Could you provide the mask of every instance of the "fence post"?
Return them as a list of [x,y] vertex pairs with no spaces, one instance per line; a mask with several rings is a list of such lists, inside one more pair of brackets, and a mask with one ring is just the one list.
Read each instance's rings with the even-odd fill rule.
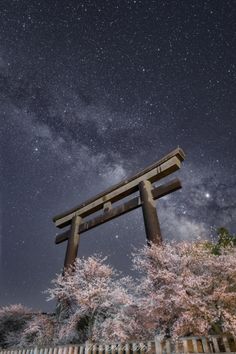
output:
[[85,354],[91,354],[91,351],[93,351],[93,346],[91,341],[89,340],[88,339],[85,343]]
[[161,336],[157,335],[156,335],[154,339],[155,343],[155,353],[158,354],[162,354],[162,349],[161,340]]
[[225,336],[223,336],[223,340],[224,346],[226,350],[226,352],[231,352],[230,346],[229,345],[228,338]]
[[152,350],[152,343],[153,342],[149,341],[147,343],[147,354],[152,354],[153,353]]
[[218,342],[218,337],[214,337],[213,335],[212,339],[213,343],[214,351],[219,353],[220,351],[219,345]]

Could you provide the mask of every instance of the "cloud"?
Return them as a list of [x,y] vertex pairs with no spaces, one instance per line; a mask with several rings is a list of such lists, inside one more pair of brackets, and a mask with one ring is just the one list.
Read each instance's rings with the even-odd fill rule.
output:
[[110,183],[110,181],[113,181],[115,183],[117,183],[123,179],[127,176],[127,172],[124,167],[121,163],[115,163],[110,166],[109,165],[105,167],[104,171],[100,174],[103,178],[106,183]]
[[168,203],[165,203],[163,207],[158,208],[160,217],[161,224],[161,228],[167,239],[184,240],[193,240],[199,238],[205,238],[209,237],[209,231],[207,225],[203,222],[199,222],[195,220],[195,218],[182,214],[182,215],[178,212],[178,208],[169,201]]
[[121,118],[119,114],[111,111],[108,107],[92,100],[80,90],[76,93],[75,89],[66,88],[61,84],[56,86],[50,83],[42,83],[40,78],[37,74],[27,73],[16,74],[12,71],[9,75],[5,71],[1,78],[2,106],[5,112],[6,131],[11,125],[17,135],[25,134],[21,143],[35,145],[36,151],[45,148],[49,154],[48,159],[51,159],[65,168],[68,175],[74,174],[81,175],[85,173],[97,174],[102,184],[109,182],[109,184],[115,183],[127,174],[128,159],[124,159],[121,155],[109,146],[104,143],[106,137],[112,135],[111,126],[117,126],[121,129],[121,124],[112,124]]
[[109,150],[101,150],[93,149],[90,145],[83,142],[77,141],[64,129],[60,132],[55,130],[45,123],[39,122],[35,114],[24,109],[9,104],[5,107],[5,111],[7,111],[8,125],[10,118],[11,123],[18,132],[24,134],[23,141],[25,143],[29,142],[39,150],[46,148],[50,154],[49,159],[56,161],[63,167],[65,167],[67,174],[76,174],[77,176],[89,173],[92,175],[96,174],[99,176],[101,184],[111,183],[115,183],[126,175],[125,161],[121,158],[120,154],[114,152]]
[[164,237],[168,239],[195,239],[199,237],[204,238],[209,238],[212,234],[216,234],[216,229],[223,226],[227,228],[233,233],[235,233],[236,207],[236,188],[234,178],[226,175],[222,176],[221,169],[219,172],[215,169],[209,170],[208,166],[201,167],[197,164],[189,163],[187,160],[183,165],[179,173],[182,184],[182,190],[178,191],[158,200],[157,205],[157,209],[160,220],[161,227]]
[[[48,160],[57,163],[63,173],[81,178],[84,184],[89,180],[90,187],[89,192],[93,192],[91,185],[97,190],[118,182],[135,170],[134,166],[146,167],[145,156],[140,148],[136,162],[133,155],[123,148],[132,133],[138,141],[139,134],[145,135],[143,130],[139,129],[143,123],[143,119],[135,120],[135,129],[133,129],[134,119],[128,119],[124,113],[115,112],[100,102],[96,102],[80,90],[64,89],[63,85],[56,87],[48,85],[46,89],[40,82],[26,77],[17,81],[12,77],[7,77],[7,84],[3,87],[6,99],[5,106],[7,125],[13,125],[15,129],[24,134],[24,139],[37,147],[48,152]],[[185,164],[182,169],[181,176],[183,184],[182,194],[178,192],[161,202],[160,217],[164,219],[166,234],[186,238],[202,235],[213,226],[230,226],[236,218],[236,201],[235,184],[220,182],[222,176],[214,177],[209,170],[208,166],[200,169],[197,165]]]
[[[208,237],[212,231],[212,228],[222,226],[230,227],[236,216],[236,205],[235,184],[227,182],[227,184],[221,182],[206,170],[199,171],[198,166],[193,165],[187,168],[183,166],[181,179],[183,183],[183,189],[181,193],[177,192],[163,199],[160,203],[160,209],[158,204],[158,212],[160,216],[161,226],[167,238],[184,239],[193,239],[197,237]],[[78,141],[74,138],[67,129],[56,130],[45,122],[40,122],[35,114],[24,109],[8,104],[8,115],[10,114],[14,127],[22,131],[27,139],[42,148],[46,148],[50,154],[49,159],[57,161],[65,173],[75,176],[81,176],[84,186],[89,178],[94,187],[98,190],[104,189],[108,186],[117,183],[128,175],[131,169],[132,161],[129,156],[125,159],[118,153],[111,149],[103,148],[99,150],[88,143]],[[83,124],[87,124],[85,119]]]

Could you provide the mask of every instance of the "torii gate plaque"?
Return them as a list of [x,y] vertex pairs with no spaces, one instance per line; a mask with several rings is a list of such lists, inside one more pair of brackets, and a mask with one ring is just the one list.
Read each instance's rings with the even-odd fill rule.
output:
[[[57,244],[68,240],[64,266],[66,268],[73,264],[77,256],[80,234],[95,227],[137,208],[142,207],[147,240],[148,245],[152,242],[156,244],[160,244],[162,240],[161,232],[155,205],[155,200],[164,196],[181,188],[181,183],[177,178],[163,185],[154,188],[151,184],[176,171],[181,167],[181,162],[185,159],[185,154],[181,148],[177,148],[160,160],[149,166],[135,175],[129,178],[124,180],[92,198],[68,211],[54,217],[53,220],[56,226],[60,228],[70,225],[70,229],[56,237],[55,242]],[[120,205],[115,206],[115,203],[132,194],[139,191],[139,195]],[[102,210],[101,215],[95,217],[86,221],[85,218],[100,210]]]

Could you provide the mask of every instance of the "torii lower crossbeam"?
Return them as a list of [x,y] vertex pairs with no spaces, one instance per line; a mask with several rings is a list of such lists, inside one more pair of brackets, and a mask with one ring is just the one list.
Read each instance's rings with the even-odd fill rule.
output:
[[[58,244],[65,241],[68,241],[64,267],[66,268],[73,264],[77,255],[79,240],[79,235],[95,227],[111,220],[137,208],[142,207],[148,245],[152,242],[159,245],[162,239],[160,227],[155,204],[155,200],[160,198],[181,188],[181,184],[179,180],[175,179],[161,186],[155,187],[151,184],[169,175],[179,169],[185,156],[182,149],[177,148],[162,159],[153,164],[137,174],[123,181],[74,208],[64,213],[57,216],[53,219],[56,225],[60,228],[71,225],[70,229],[60,235],[56,236],[55,244]],[[139,195],[120,205],[116,205],[117,202],[130,195],[137,191]],[[98,211],[102,210],[102,214],[88,220],[84,219]]]

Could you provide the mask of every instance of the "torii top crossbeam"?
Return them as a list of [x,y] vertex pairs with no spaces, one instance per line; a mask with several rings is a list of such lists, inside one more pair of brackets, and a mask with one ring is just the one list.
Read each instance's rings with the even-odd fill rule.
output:
[[[142,206],[147,238],[149,242],[160,243],[161,239],[161,233],[154,200],[159,198],[181,188],[181,182],[177,179],[173,180],[167,184],[153,188],[151,184],[177,171],[181,166],[181,162],[185,159],[185,154],[181,148],[177,148],[161,159],[129,178],[124,180],[93,197],[89,199],[85,202],[53,218],[56,226],[60,228],[71,225],[71,229],[56,237],[56,244],[68,240],[65,262],[65,268],[73,263],[77,255],[79,239],[79,234],[121,215]],[[115,203],[139,190],[140,195],[121,205],[116,206]],[[100,215],[88,220],[83,219],[100,210],[104,210]]]

